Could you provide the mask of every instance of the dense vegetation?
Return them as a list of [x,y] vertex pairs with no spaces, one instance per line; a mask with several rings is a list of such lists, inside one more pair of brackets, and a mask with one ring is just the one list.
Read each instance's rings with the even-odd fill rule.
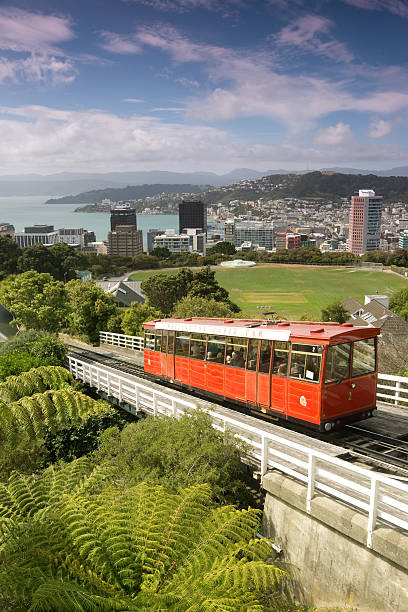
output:
[[[224,609],[238,612],[243,609],[262,610],[265,599],[286,574],[269,562],[271,542],[254,536],[260,527],[260,510],[239,510],[225,502],[245,506],[254,503],[245,485],[248,470],[239,459],[244,447],[230,435],[217,432],[206,414],[199,412],[174,420],[149,418],[126,426],[113,407],[73,389],[74,381],[66,368],[43,366],[5,379],[0,386],[0,608],[5,611],[93,612],[97,611]],[[22,345],[18,334],[3,350],[3,355],[14,355]],[[46,338],[37,332],[25,332],[28,346]]]
[[403,201],[408,199],[408,177],[400,176],[384,177],[373,175],[349,174],[316,171],[304,174],[296,174],[274,175],[251,181],[246,181],[245,187],[239,184],[224,188],[208,191],[200,196],[208,204],[219,202],[228,202],[232,200],[253,200],[261,197],[266,199],[287,198],[297,198],[301,199],[316,198],[325,198],[338,201],[342,198],[348,198],[357,193],[359,189],[374,189],[378,194],[383,195],[385,201]]

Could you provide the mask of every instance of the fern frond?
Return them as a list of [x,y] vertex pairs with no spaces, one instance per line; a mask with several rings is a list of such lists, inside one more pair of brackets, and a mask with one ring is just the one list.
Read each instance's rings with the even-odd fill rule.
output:
[[41,366],[32,369],[17,376],[8,376],[0,385],[0,398],[7,402],[14,402],[25,396],[30,396],[36,393],[42,393],[48,389],[59,389],[63,383],[72,382],[73,378],[69,371],[65,368],[58,366]]
[[73,582],[55,580],[49,579],[40,586],[33,595],[32,603],[28,612],[63,612],[102,612],[125,611],[130,609],[131,601],[127,601],[123,598],[104,597],[91,592],[87,589]]

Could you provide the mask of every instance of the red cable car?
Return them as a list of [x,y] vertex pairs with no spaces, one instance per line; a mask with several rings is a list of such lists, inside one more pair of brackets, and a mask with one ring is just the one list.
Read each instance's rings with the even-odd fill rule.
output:
[[381,330],[371,327],[354,327],[350,324],[249,320],[187,318],[170,318],[144,323],[144,368],[146,372],[186,388],[199,390],[202,394],[214,399],[226,398],[240,405],[285,420],[301,423],[322,431],[330,431],[341,425],[373,416],[376,410],[377,364],[377,336]]

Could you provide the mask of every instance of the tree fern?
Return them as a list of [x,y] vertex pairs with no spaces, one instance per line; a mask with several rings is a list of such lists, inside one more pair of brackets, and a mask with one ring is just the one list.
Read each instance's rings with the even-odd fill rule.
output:
[[9,441],[11,435],[16,439],[25,435],[31,440],[40,440],[48,430],[53,433],[59,430],[81,423],[91,416],[101,414],[111,414],[112,408],[105,402],[97,401],[79,392],[66,389],[51,390],[41,394],[24,397],[17,401],[9,404],[0,404],[0,436]]
[[67,369],[59,366],[39,366],[41,367],[31,369],[16,376],[8,376],[0,385],[0,398],[6,402],[14,402],[25,396],[29,396],[35,393],[42,393],[48,389],[59,389],[62,385],[73,381],[73,377]]
[[[46,471],[42,482],[13,476],[8,486],[2,489],[0,499],[3,511],[3,539],[0,549],[0,587],[14,598],[15,605],[33,612],[130,610],[221,611],[262,610],[258,594],[274,585],[283,576],[281,571],[264,561],[270,553],[270,543],[266,540],[259,541],[255,536],[261,518],[256,510],[239,511],[232,507],[211,509],[208,485],[198,485],[170,495],[163,487],[140,484],[126,491],[110,488],[91,496],[89,488],[92,476],[88,473],[86,486],[82,484],[81,475],[85,465],[79,462],[64,480],[64,472]],[[64,495],[71,487],[73,492]]]
[[0,521],[5,517],[23,518],[37,515],[40,511],[53,507],[60,502],[64,494],[78,494],[99,492],[111,472],[107,465],[93,467],[89,457],[81,457],[58,469],[54,466],[49,466],[40,476],[34,475],[28,476],[14,472],[9,478],[6,484],[0,483]]

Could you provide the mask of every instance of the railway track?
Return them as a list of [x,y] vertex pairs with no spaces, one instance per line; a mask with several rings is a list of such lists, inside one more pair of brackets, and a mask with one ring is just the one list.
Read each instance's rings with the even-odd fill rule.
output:
[[[299,428],[291,424],[287,427],[310,437],[317,438],[344,448],[348,451],[341,458],[350,461],[361,461],[376,469],[408,478],[408,440],[403,436],[396,438],[370,431],[355,425],[348,425],[340,432],[334,432],[329,434],[314,432],[303,427]],[[146,380],[153,381],[173,389],[174,385],[165,381],[160,381],[145,372],[141,365],[133,364],[128,361],[94,352],[90,350],[70,346],[69,352],[95,364],[103,364],[110,367]],[[220,401],[223,406],[237,410],[237,408],[232,402]],[[257,417],[267,422],[271,422],[269,418],[257,413]],[[254,411],[249,408],[247,412],[238,407],[238,412],[245,412],[253,416]],[[183,389],[183,393],[197,397],[198,394]],[[288,426],[282,422],[283,427]]]

